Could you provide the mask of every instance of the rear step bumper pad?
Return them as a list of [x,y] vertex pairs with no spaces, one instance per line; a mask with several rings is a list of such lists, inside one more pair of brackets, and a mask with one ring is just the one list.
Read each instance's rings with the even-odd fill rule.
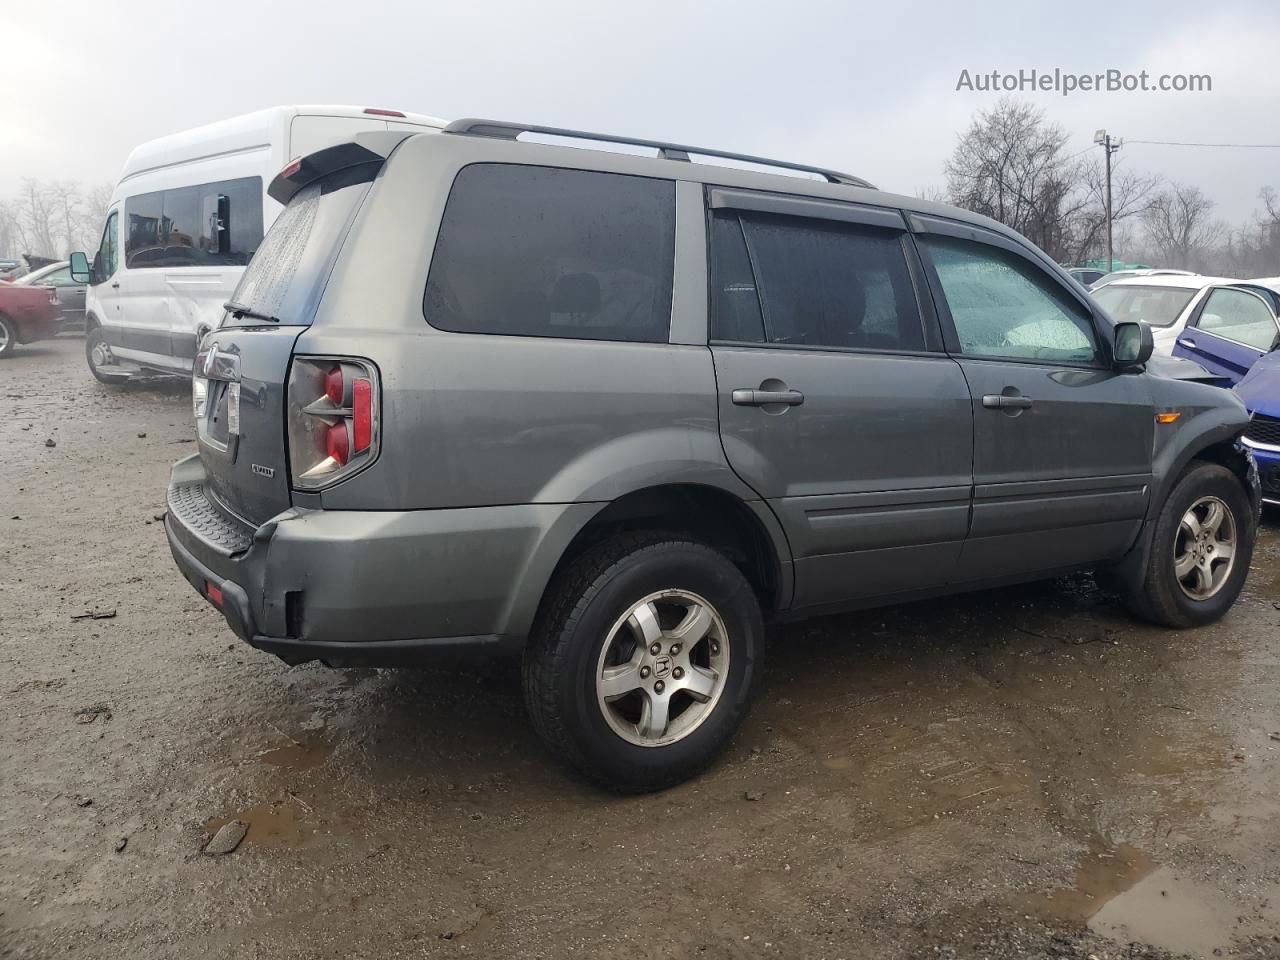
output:
[[[251,643],[254,635],[254,622],[247,594],[241,587],[230,580],[224,579],[203,564],[180,542],[175,533],[173,514],[167,514],[165,518],[165,529],[171,551],[179,570],[196,591],[222,612],[233,632],[242,639]],[[222,602],[220,606],[210,595],[210,584],[221,592]]]

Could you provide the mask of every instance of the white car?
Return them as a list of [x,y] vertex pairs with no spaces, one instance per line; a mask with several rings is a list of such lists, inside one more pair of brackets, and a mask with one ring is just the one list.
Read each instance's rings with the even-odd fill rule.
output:
[[1176,269],[1160,268],[1139,268],[1135,269],[1123,270],[1106,273],[1088,285],[1091,291],[1099,289],[1118,280],[1160,275],[1195,276],[1194,272]]
[[1170,356],[1177,339],[1198,306],[1218,288],[1241,283],[1230,278],[1174,274],[1159,274],[1117,280],[1091,291],[1091,296],[1117,322],[1141,320],[1151,325],[1156,350]]

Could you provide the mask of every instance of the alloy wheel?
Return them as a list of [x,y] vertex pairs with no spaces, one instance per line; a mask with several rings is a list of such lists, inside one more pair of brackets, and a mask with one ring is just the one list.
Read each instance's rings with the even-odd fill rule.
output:
[[724,689],[729,667],[729,642],[723,618],[707,600],[689,591],[673,589],[653,593],[636,602],[616,621],[607,636],[598,659],[595,680],[598,704],[611,729],[630,744],[646,747],[665,746],[687,737],[711,715]]
[[1174,543],[1174,571],[1180,587],[1186,596],[1197,601],[1207,600],[1218,592],[1231,574],[1235,561],[1236,535],[1236,521],[1229,507],[1219,497],[1207,496],[1196,500],[1183,515]]

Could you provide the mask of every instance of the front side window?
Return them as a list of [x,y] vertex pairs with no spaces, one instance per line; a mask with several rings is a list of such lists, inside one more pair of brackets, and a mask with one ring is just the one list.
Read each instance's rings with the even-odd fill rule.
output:
[[1260,297],[1246,291],[1227,288],[1215,288],[1209,295],[1195,326],[1202,330],[1252,347],[1260,351],[1267,352],[1273,348],[1277,337],[1277,323],[1270,309]]
[[94,258],[93,270],[98,282],[108,279],[115,274],[118,264],[118,245],[117,235],[118,213],[113,210],[109,215],[105,224],[99,248]]
[[1173,325],[1196,293],[1194,288],[1165,287],[1134,284],[1114,283],[1100,289],[1093,294],[1094,299],[1106,309],[1109,315],[1117,322],[1142,321],[1154,327],[1168,327]]
[[[714,301],[713,306],[713,335],[719,339],[763,340],[771,343],[813,347],[923,351],[923,332],[900,231],[843,222],[744,213],[737,217],[716,216],[712,225]],[[762,335],[749,336],[757,328],[756,309],[763,311]],[[746,250],[739,252],[739,239],[732,226],[739,223]],[[751,305],[753,279],[759,290],[759,307]]]
[[969,356],[1034,360],[1068,363],[1096,363],[1099,358],[1091,320],[1086,310],[1045,273],[1017,255],[983,243],[935,235],[921,238],[931,257],[948,304],[962,353]]
[[458,173],[446,205],[430,269],[424,303],[426,318],[436,328],[453,332],[621,341],[666,342],[669,336],[674,252],[675,190],[671,181],[604,173],[508,164],[473,164]]

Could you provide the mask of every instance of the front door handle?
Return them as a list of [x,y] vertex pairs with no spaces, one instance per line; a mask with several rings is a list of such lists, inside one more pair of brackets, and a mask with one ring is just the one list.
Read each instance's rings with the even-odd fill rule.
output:
[[1022,396],[988,395],[983,395],[982,400],[982,407],[989,409],[1027,409],[1033,406],[1033,398]]
[[114,289],[119,289],[120,285],[119,282],[113,282],[110,286]]
[[804,395],[798,390],[772,390],[740,388],[732,390],[731,397],[733,404],[743,406],[764,406],[774,404],[781,404],[789,406],[798,406],[804,402]]
[[1197,345],[1194,340],[1187,338],[1178,338],[1177,344],[1184,347],[1194,349]]

